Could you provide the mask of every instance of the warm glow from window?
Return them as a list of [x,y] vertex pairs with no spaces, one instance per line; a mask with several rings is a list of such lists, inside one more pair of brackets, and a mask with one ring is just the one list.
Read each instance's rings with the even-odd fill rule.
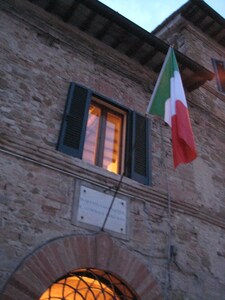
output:
[[42,295],[39,300],[113,300],[137,300],[136,296],[133,293],[121,280],[106,271],[101,270],[97,269],[80,269],[72,273],[69,273],[64,277],[53,283]]
[[121,139],[122,117],[117,115],[110,113],[107,114],[106,123],[106,130],[104,147],[103,162],[103,168],[115,173],[119,173],[120,153]]
[[123,162],[121,157],[123,153],[123,149],[122,136],[124,133],[123,131],[125,114],[121,113],[116,110],[114,112],[113,108],[97,103],[93,102],[90,107],[89,112],[86,133],[84,146],[83,153],[83,159],[88,162],[94,164],[117,174],[121,172]]
[[218,69],[218,73],[221,86],[223,91],[225,92],[225,64],[221,62],[222,63],[218,63],[217,67]]
[[81,277],[73,276],[61,280],[54,284],[47,290],[41,296],[40,300],[57,300],[61,299],[66,300],[85,300],[83,299],[92,300],[113,300],[111,299],[119,300],[119,298],[115,295],[113,291],[104,284],[95,279],[83,276]]

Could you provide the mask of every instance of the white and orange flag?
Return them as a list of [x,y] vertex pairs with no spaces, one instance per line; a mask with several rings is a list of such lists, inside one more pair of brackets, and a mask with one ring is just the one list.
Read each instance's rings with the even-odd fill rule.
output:
[[165,122],[172,128],[172,139],[173,155],[174,165],[175,169],[180,163],[189,163],[197,157],[193,134],[190,121],[187,103],[181,78],[179,70],[174,51],[172,48],[169,48],[167,55],[164,62],[158,79],[152,95],[147,109],[147,113],[163,117]]

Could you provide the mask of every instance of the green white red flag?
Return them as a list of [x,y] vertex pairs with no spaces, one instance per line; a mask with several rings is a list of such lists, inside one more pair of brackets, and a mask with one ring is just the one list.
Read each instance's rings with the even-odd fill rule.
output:
[[187,103],[181,78],[173,48],[169,48],[167,55],[164,62],[158,79],[152,95],[146,112],[155,115],[161,116],[164,120],[172,129],[172,139],[173,155],[174,165],[175,169],[180,163],[189,163],[197,157],[193,134],[190,121]]

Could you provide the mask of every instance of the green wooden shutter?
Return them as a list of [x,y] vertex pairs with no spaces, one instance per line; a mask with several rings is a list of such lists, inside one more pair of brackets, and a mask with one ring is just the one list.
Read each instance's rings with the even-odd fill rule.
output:
[[62,123],[58,142],[57,149],[62,152],[75,157],[82,158],[83,147],[84,143],[85,134],[89,108],[91,99],[91,93],[88,89],[78,85],[74,83],[70,83],[70,85],[67,97],[67,101],[65,107],[63,119]]
[[125,175],[143,184],[148,185],[151,183],[151,153],[150,144],[151,146],[150,139],[150,123],[148,119],[141,115],[135,112],[130,112],[128,118],[128,127],[129,125],[128,132],[126,154],[126,168]]

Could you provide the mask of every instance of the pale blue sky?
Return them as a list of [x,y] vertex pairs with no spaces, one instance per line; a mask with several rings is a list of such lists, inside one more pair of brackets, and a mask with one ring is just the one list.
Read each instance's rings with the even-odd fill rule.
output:
[[[152,31],[156,27],[171,14],[181,6],[188,1],[186,0],[99,0],[103,3],[110,7],[114,10],[123,15],[130,20],[148,31]],[[210,6],[217,12],[225,18],[225,0],[204,0]]]

